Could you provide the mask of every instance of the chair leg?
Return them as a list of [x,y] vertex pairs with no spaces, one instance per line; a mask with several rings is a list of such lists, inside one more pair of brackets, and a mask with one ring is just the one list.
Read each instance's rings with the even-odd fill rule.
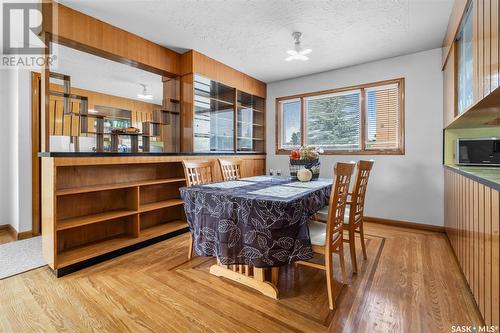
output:
[[188,256],[188,261],[192,259],[194,252],[194,248],[192,235],[190,235],[189,245]]
[[339,258],[342,274],[342,282],[343,284],[347,284],[347,277],[345,264],[344,255],[344,249],[343,242],[341,242],[339,248]]
[[358,269],[357,264],[356,252],[355,247],[355,234],[354,230],[349,230],[349,242],[350,252],[351,256],[352,270],[354,274],[357,274]]
[[360,237],[362,250],[364,259],[366,260],[367,258],[366,248],[364,235],[363,222],[361,222],[360,225]]
[[335,306],[334,301],[335,303],[334,286],[333,265],[332,254],[330,253],[325,253],[325,269],[327,284],[327,289],[329,305],[329,310],[333,310]]

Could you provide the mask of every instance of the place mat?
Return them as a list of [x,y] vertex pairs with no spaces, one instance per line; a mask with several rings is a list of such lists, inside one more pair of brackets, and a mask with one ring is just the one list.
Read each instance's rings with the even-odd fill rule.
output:
[[306,192],[310,190],[308,189],[302,188],[277,185],[278,186],[273,186],[258,190],[250,192],[247,193],[250,194],[267,196],[270,196],[282,198],[287,198]]
[[273,179],[273,177],[269,176],[255,176],[251,177],[241,178],[241,180],[246,181],[261,182],[265,181],[269,181]]
[[207,184],[201,185],[205,187],[217,188],[228,189],[241,187],[251,185],[254,183],[250,182],[249,182],[237,180],[235,181],[228,181],[216,183]]
[[322,181],[310,181],[308,182],[293,182],[285,184],[282,186],[287,186],[305,188],[311,189],[323,187],[330,185],[332,185],[332,182]]

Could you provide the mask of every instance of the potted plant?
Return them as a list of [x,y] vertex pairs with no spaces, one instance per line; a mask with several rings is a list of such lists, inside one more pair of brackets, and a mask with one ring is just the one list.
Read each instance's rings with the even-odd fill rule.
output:
[[320,170],[320,164],[319,157],[323,152],[323,150],[314,146],[307,146],[305,147],[301,147],[297,149],[292,149],[290,156],[290,174],[292,178],[297,179],[297,174],[299,170],[303,169],[307,169],[311,171],[312,175],[312,180],[316,180],[319,176]]

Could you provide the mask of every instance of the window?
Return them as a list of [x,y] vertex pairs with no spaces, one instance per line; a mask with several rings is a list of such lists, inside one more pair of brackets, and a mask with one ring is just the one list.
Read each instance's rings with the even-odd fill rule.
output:
[[278,124],[279,134],[277,138],[277,153],[286,153],[295,147],[306,145],[313,145],[323,149],[328,154],[404,154],[403,111],[404,79],[393,80],[315,93],[309,93],[290,98],[284,97],[277,99]]
[[309,97],[305,97],[307,138],[307,145],[313,145],[328,150],[359,150],[361,145],[360,140],[360,91],[351,91],[328,95],[322,95]]
[[281,140],[283,147],[290,148],[296,147],[300,146],[301,140],[301,102],[299,98],[294,100],[289,100],[281,102],[281,124],[283,124],[283,129],[281,135]]

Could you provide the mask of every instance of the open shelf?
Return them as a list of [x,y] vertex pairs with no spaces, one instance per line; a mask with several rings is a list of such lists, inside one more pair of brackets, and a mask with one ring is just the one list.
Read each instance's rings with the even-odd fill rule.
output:
[[130,235],[121,235],[98,241],[60,252],[58,255],[58,267],[61,268],[89,259],[132,245],[160,236],[187,228],[188,224],[184,221],[178,220],[174,220],[142,230],[139,237],[134,237]]
[[183,204],[183,201],[180,199],[167,199],[169,200],[164,200],[162,201],[143,204],[141,204],[139,208],[139,212],[146,212],[150,211],[169,207],[178,206]]
[[58,254],[58,267],[60,268],[86,260],[136,243],[141,242],[140,238],[135,238],[130,235],[122,235],[103,240],[97,241],[93,243],[89,243],[78,247],[63,251]]
[[57,222],[57,229],[58,231],[87,225],[114,219],[118,218],[132,215],[137,214],[137,211],[131,210],[122,209],[122,210],[109,211],[101,213],[94,214],[77,217],[65,219],[61,220]]
[[90,186],[86,186],[73,188],[63,189],[56,191],[56,195],[59,196],[75,194],[82,193],[95,192],[99,191],[126,188],[141,186],[153,185],[162,184],[182,182],[185,181],[185,178],[168,178],[164,179],[159,179],[139,181],[102,185]]
[[170,221],[150,227],[143,229],[140,233],[140,237],[146,239],[153,238],[157,236],[166,234],[174,232],[188,227],[187,221],[178,220],[174,220]]

